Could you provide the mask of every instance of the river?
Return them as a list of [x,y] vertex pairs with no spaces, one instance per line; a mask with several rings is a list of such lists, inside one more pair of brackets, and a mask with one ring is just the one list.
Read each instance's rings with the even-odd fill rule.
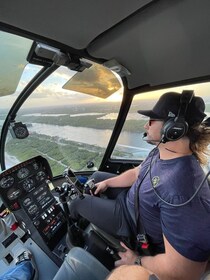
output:
[[[32,126],[28,127],[30,133],[36,133],[53,137],[58,137],[62,139],[79,142],[84,144],[95,145],[104,148],[106,148],[112,132],[112,130],[104,130],[89,128],[68,126],[48,125],[49,124],[32,123]],[[138,159],[142,159],[146,157],[148,153],[153,147],[145,142],[142,138],[142,133],[138,133],[122,132],[119,139],[117,143],[117,151],[128,152],[132,155],[133,158]],[[16,158],[5,153],[5,157],[7,165],[7,169],[14,165],[20,163]]]
[[[31,133],[35,132],[39,134],[47,135],[53,137],[58,137],[67,140],[74,141],[87,144],[94,145],[101,147],[106,148],[112,132],[112,130],[107,130],[109,129],[103,130],[90,128],[67,126],[52,125],[36,123],[32,123],[32,126],[28,127]],[[149,153],[147,152],[151,150],[152,146],[146,143],[142,138],[142,133],[132,133],[123,131],[120,135],[120,137],[117,144],[118,150],[125,151],[135,154],[138,158],[140,155],[144,157]]]

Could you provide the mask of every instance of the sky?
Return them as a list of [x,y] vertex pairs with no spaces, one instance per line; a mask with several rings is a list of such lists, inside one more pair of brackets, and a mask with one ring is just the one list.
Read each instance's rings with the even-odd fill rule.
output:
[[[57,70],[36,89],[30,97],[27,102],[28,102],[27,106],[32,107],[40,106],[40,101],[41,104],[54,105],[60,105],[67,104],[68,102],[77,104],[79,103],[83,103],[104,102],[104,99],[85,94],[82,94],[75,91],[69,90],[62,88],[67,82],[70,78],[77,73],[65,67],[61,67]],[[20,82],[14,94],[1,97],[1,105],[5,107],[10,107],[17,97],[21,91],[27,84],[31,79],[41,68],[40,66],[30,64],[26,66],[26,67],[21,77]],[[107,102],[120,101],[122,98],[122,93],[123,89],[121,87],[117,92],[106,99]]]
[[[38,87],[30,97],[27,102],[27,107],[35,107],[43,105],[47,105],[51,106],[56,104],[57,105],[71,104],[88,103],[104,102],[104,99],[98,98],[85,94],[78,93],[74,91],[63,89],[62,86],[65,85],[71,76],[75,75],[75,72],[63,67],[61,67],[55,72],[44,82]],[[158,99],[160,95],[167,91],[175,91],[181,93],[183,89],[192,89],[195,91],[195,95],[199,95],[204,97],[210,99],[210,83],[205,83],[201,84],[198,84],[173,88],[154,91],[151,94],[145,93],[136,96],[136,100],[154,99]],[[11,95],[5,96],[0,98],[1,106],[6,107],[11,107],[11,105],[15,100],[20,92],[26,85],[30,80],[41,68],[40,66],[32,65],[27,65],[23,73],[19,84],[15,93]],[[123,88],[117,91],[117,92],[106,99],[106,102],[114,102],[121,101],[122,97]]]

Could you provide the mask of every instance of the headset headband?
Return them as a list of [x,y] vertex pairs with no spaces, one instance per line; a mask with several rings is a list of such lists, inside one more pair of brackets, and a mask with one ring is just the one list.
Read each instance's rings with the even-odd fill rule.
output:
[[184,90],[181,95],[180,100],[180,105],[178,113],[176,119],[175,117],[175,122],[181,121],[179,120],[181,119],[185,119],[185,115],[187,111],[188,107],[188,106],[191,102],[194,96],[194,91],[192,90]]

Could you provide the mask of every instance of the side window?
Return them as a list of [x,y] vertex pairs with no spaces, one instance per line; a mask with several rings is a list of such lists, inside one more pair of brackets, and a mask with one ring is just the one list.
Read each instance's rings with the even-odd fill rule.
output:
[[149,144],[144,140],[142,138],[143,134],[145,131],[144,126],[148,119],[148,118],[144,116],[137,113],[138,109],[148,110],[152,109],[154,105],[161,95],[167,92],[172,91],[178,92],[180,93],[184,90],[194,90],[194,94],[203,98],[206,107],[205,112],[208,118],[210,115],[210,98],[209,94],[210,90],[210,83],[201,83],[203,84],[198,84],[180,87],[172,88],[150,92],[138,94],[133,98],[133,101],[121,133],[111,157],[113,159],[140,160],[144,160],[150,151],[155,147]]
[[114,150],[111,157],[112,159],[143,160],[154,147],[143,140],[144,126],[148,118],[139,114],[137,111],[141,108],[149,109],[153,107],[155,100],[151,100],[150,97],[151,93],[141,94],[135,96],[134,98],[121,133],[117,142]]

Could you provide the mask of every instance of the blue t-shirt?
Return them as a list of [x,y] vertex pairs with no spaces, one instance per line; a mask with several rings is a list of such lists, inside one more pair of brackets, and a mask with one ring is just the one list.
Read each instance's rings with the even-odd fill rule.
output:
[[168,205],[159,199],[155,193],[151,182],[152,180],[155,189],[162,199],[173,204],[180,204],[185,202],[193,195],[205,176],[203,171],[194,155],[186,156],[168,160],[161,160],[159,157],[159,152],[157,149],[152,151],[145,161],[142,163],[140,172],[137,180],[129,190],[127,199],[130,207],[134,210],[134,201],[135,191],[149,166],[151,166],[150,172],[146,176],[143,181],[140,188],[139,197],[141,222],[143,223],[146,232],[152,244],[157,247],[157,252],[164,251],[163,234],[176,251],[187,258],[196,261],[206,261],[210,255],[210,190],[207,180],[203,185],[197,195],[186,205],[180,207],[176,207]]

